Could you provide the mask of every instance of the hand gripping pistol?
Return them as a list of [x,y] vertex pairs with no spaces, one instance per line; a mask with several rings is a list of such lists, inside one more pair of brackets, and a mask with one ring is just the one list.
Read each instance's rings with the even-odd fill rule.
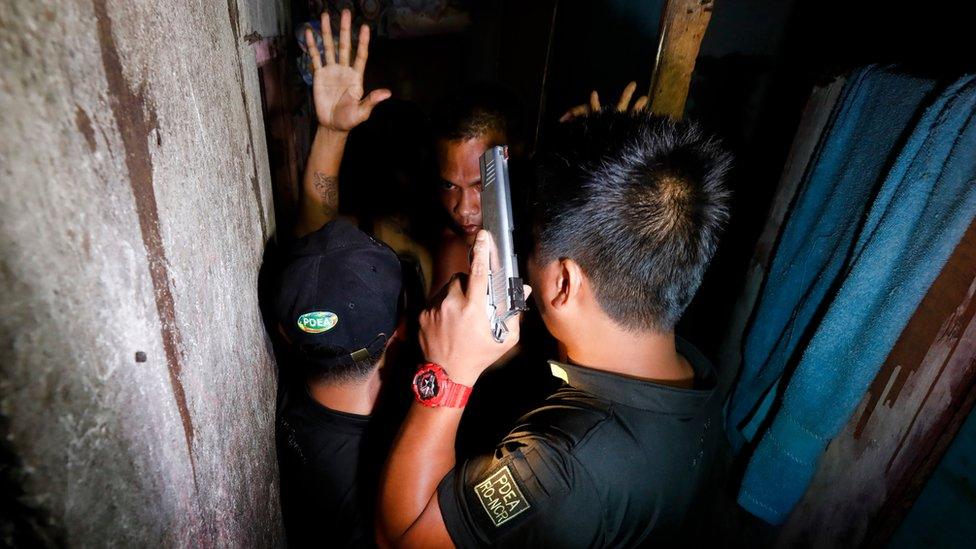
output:
[[491,234],[493,243],[489,255],[489,281],[487,294],[490,329],[495,340],[502,343],[505,339],[509,330],[506,324],[508,320],[526,309],[523,284],[518,272],[517,257],[514,249],[513,220],[508,169],[507,147],[496,146],[486,151],[480,159],[480,169],[482,181],[481,203],[484,228]]

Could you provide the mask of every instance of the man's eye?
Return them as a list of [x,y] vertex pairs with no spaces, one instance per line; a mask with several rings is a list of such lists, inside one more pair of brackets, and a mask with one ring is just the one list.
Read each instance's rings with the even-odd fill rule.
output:
[[440,182],[440,186],[442,190],[452,190],[456,188],[456,185],[448,181],[444,180],[443,180],[441,181]]

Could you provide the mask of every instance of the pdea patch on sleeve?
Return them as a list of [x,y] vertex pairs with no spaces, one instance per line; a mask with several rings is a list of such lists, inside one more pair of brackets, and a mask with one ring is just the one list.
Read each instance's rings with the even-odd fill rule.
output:
[[520,514],[529,509],[531,505],[520,488],[513,473],[509,469],[508,464],[493,471],[482,481],[474,486],[474,490],[482,506],[495,527],[498,527]]

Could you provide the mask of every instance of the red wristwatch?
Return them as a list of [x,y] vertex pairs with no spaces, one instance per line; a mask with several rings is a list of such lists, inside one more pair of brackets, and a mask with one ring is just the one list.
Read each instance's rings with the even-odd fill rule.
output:
[[414,377],[412,387],[417,401],[427,407],[449,407],[460,408],[465,407],[473,388],[452,381],[445,370],[440,365],[433,363],[428,363],[421,366]]

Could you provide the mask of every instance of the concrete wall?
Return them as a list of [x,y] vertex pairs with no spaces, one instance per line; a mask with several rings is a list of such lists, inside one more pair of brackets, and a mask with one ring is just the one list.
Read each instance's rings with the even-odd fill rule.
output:
[[0,521],[0,544],[36,541],[84,546],[269,546],[281,544],[273,436],[275,366],[260,319],[256,287],[264,243],[274,232],[269,174],[253,53],[244,39],[250,32],[247,10],[235,0],[0,0],[0,461],[3,517]]

